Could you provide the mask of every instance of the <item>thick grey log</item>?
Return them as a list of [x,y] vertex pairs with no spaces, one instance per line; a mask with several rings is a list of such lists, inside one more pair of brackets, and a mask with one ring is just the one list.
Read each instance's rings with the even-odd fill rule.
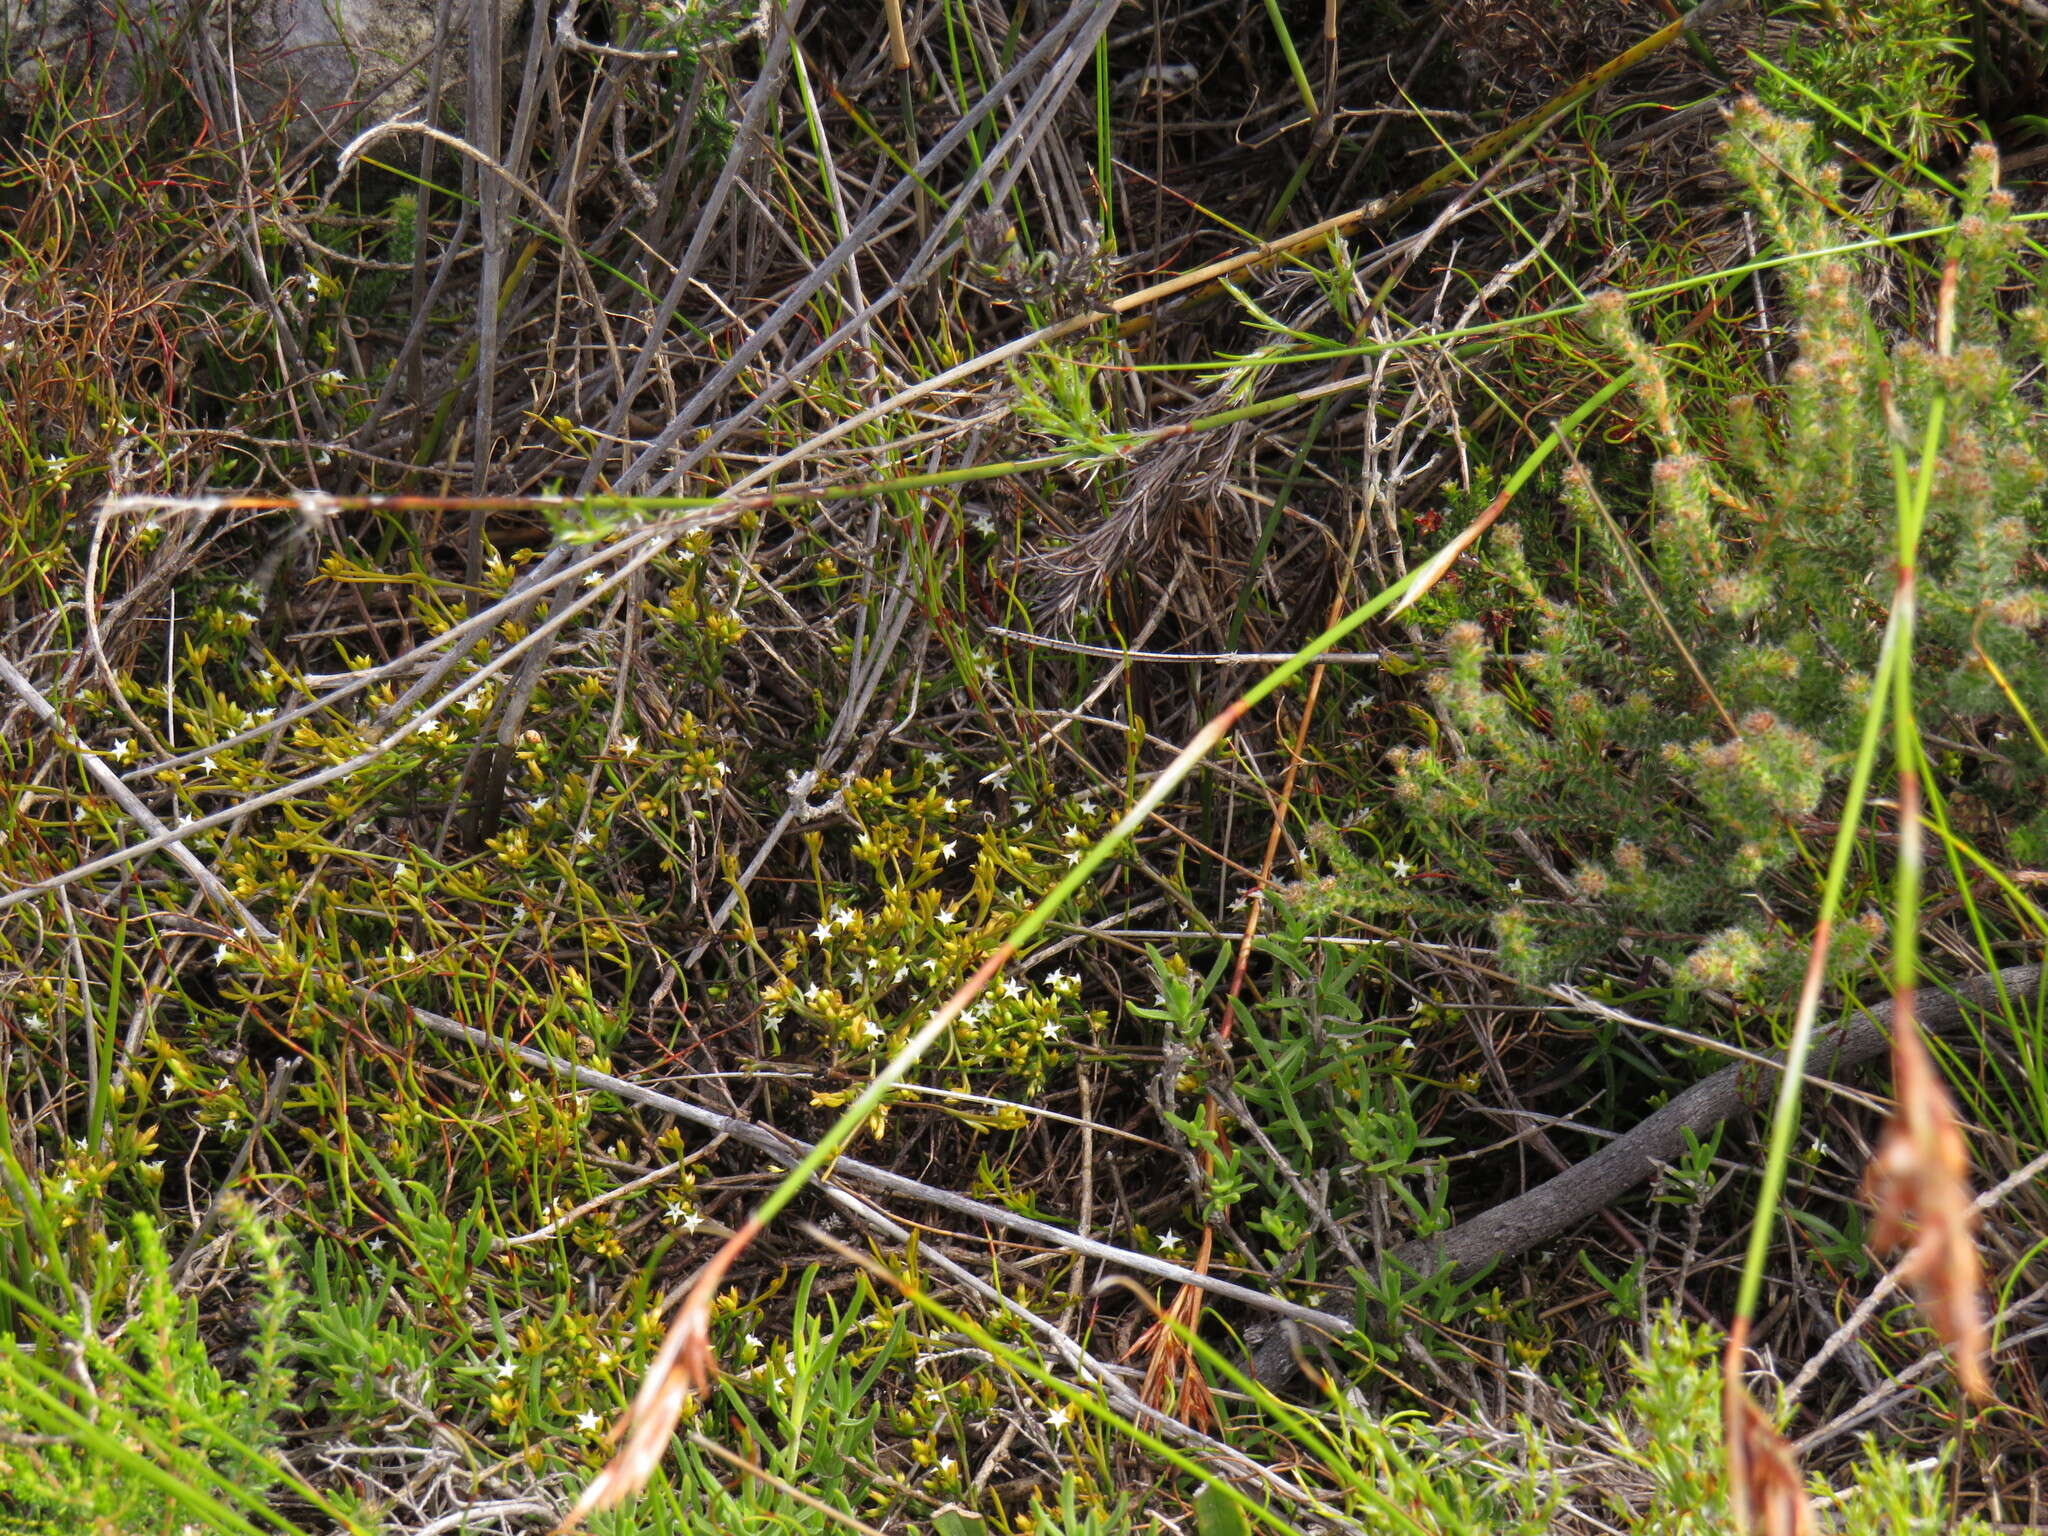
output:
[[[1405,1243],[1388,1254],[1398,1265],[1414,1273],[1430,1273],[1448,1264],[1467,1272],[1524,1252],[1569,1230],[1646,1182],[1685,1151],[1687,1131],[1701,1137],[1742,1109],[1767,1103],[1776,1086],[1776,1074],[1760,1065],[1743,1061],[1703,1079],[1599,1151],[1526,1192],[1487,1209],[1433,1237]],[[1923,987],[1916,998],[1918,1022],[1930,1034],[1959,1027],[1971,1009],[1996,1008],[2002,996],[2024,1001],[2041,983],[2042,965],[2026,964],[1969,979],[1947,993]],[[1847,1024],[1818,1031],[1808,1066],[1810,1078],[1835,1078],[1871,1061],[1890,1048],[1891,999],[1866,1006]],[[1270,1384],[1284,1383],[1295,1374],[1294,1345],[1286,1326],[1275,1326],[1254,1354],[1253,1373]]]

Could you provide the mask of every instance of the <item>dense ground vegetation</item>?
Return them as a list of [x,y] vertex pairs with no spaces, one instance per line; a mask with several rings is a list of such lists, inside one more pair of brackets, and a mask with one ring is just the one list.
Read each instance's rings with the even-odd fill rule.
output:
[[[1524,0],[927,0],[849,5],[620,3],[552,14],[503,38],[504,81],[440,70],[415,111],[341,126],[238,113],[228,61],[196,39],[152,74],[18,74],[0,152],[0,1324],[0,1531],[538,1531],[571,1509],[698,1269],[878,1081],[843,1157],[739,1255],[712,1308],[718,1373],[639,1500],[592,1517],[594,1531],[1700,1531],[1727,1528],[1719,1340],[1749,1318],[1748,1386],[1796,1447],[1831,1526],[1865,1532],[2040,1523],[2048,1074],[2037,979],[2048,834],[2048,538],[2045,24],[2009,0],[1587,4]],[[1859,1187],[1888,1109],[1883,1073],[1816,1086],[1775,1124],[1764,1073],[1615,1201],[1437,1264],[1427,1246],[1578,1164],[1705,1078],[1793,1043],[1817,931],[1826,1024],[1917,973],[1932,1042],[1976,1161],[1992,1395],[1970,1402],[1872,1236]],[[1024,924],[1030,942],[934,1034],[924,1026]]]

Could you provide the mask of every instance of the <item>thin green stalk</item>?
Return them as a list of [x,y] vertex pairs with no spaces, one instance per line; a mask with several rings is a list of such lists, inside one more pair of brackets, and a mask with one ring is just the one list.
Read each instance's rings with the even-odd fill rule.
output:
[[1890,692],[1891,669],[1898,653],[1899,627],[1895,608],[1884,632],[1872,690],[1823,887],[1806,972],[1774,1106],[1767,1157],[1736,1304],[1737,1319],[1752,1317],[1762,1284],[1772,1222],[1788,1171],[1805,1063],[1809,1055],[1833,930],[1874,767]]
[[1917,983],[1917,943],[1923,861],[1921,801],[1921,746],[1914,712],[1911,662],[1917,615],[1917,551],[1924,524],[1945,410],[1945,398],[1937,396],[1930,411],[1919,476],[1909,481],[1903,447],[1893,443],[1894,483],[1899,489],[1895,610],[1900,628],[1899,662],[1894,666],[1892,703],[1895,766],[1899,782],[1899,855],[1896,868],[1893,931],[1893,986],[1900,1018],[1911,1019],[1911,999]]
[[[1887,712],[1903,696],[1897,672],[1910,669],[1913,604],[1912,583],[1902,580],[1894,596],[1882,641],[1862,731],[1824,884],[1804,981],[1776,1097],[1760,1191],[1738,1291],[1736,1321],[1744,1326],[1754,1315],[1764,1277],[1772,1227],[1789,1168],[1806,1062],[1809,1056],[1833,931],[1876,760]],[[1894,449],[1894,480],[1899,507],[1897,541],[1900,570],[1910,572],[1924,522],[1945,416],[1945,399],[1937,396],[1930,410],[1917,476],[1908,470],[1901,448]],[[1912,948],[1911,923],[1905,933],[1894,933],[1894,946]]]
[[[1433,348],[1531,329],[1583,315],[1586,305],[1576,300],[1513,318],[1477,323],[1449,331],[1415,333],[1395,340],[1331,345],[1306,351],[1266,354],[1244,360],[1236,366],[1274,367],[1310,362],[1401,353],[1414,348]],[[1631,308],[1655,299],[1698,290],[1723,279],[1736,279],[1847,255],[1895,247],[1903,243],[1955,234],[1956,224],[1948,223],[1839,243],[1796,253],[1763,256],[1732,266],[1630,290],[1627,298]],[[1218,376],[1234,365],[1211,360],[1200,363],[1132,363],[1119,365],[1121,372],[1170,374],[1196,372]],[[2048,221],[2048,210],[2014,214],[2015,224]]]
[[1259,230],[1262,237],[1269,237],[1281,224],[1304,183],[1317,158],[1317,151],[1312,147],[1298,162],[1290,178],[1270,210],[1260,223]]
[[1308,114],[1313,118],[1318,114],[1318,104],[1301,59],[1295,46],[1277,0],[1265,0],[1265,8],[1272,26],[1286,59],[1298,93]]
[[2037,939],[2048,940],[2048,915],[2013,880],[2011,875],[1942,823],[1937,820],[1928,824],[1955,860],[1959,889],[1967,902],[1973,899],[1960,861],[1966,861],[1998,888],[2016,912],[2034,926]]
[[[21,1304],[30,1283],[38,1279],[55,1294],[67,1294],[74,1290],[63,1243],[39,1196],[37,1185],[15,1154],[15,1131],[6,1094],[0,1094],[0,1186],[22,1219],[11,1224],[15,1280],[0,1275],[0,1299],[13,1307]],[[16,1296],[16,1282],[21,1287],[21,1297]]]
[[1106,249],[1114,250],[1115,215],[1114,210],[1114,141],[1112,103],[1113,91],[1109,58],[1109,41],[1106,34],[1097,41],[1095,55],[1096,171],[1100,201],[1101,227]]
[[87,1145],[97,1155],[105,1151],[105,1126],[112,1107],[112,1082],[121,1008],[128,914],[124,909],[116,922],[111,946],[104,1007],[98,1029],[87,1031],[87,1045],[91,1055]]

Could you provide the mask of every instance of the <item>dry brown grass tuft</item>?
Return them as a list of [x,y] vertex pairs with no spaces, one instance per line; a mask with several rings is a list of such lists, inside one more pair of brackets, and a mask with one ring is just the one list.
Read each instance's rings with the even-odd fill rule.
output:
[[1980,1403],[1991,1400],[1982,1299],[1982,1265],[1974,1235],[1978,1220],[1969,1181],[1970,1159],[1951,1099],[1908,1007],[1899,1009],[1893,1052],[1895,1109],[1867,1169],[1863,1192],[1875,1215],[1869,1243],[1880,1254],[1907,1246],[1900,1277],[1912,1286],[1965,1391]]

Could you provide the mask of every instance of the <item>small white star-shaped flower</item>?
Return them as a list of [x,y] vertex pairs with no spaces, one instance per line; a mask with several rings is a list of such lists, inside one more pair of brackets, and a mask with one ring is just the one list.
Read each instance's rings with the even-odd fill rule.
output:
[[1061,1038],[1061,1028],[1057,1021],[1047,1020],[1041,1026],[1039,1031],[1042,1039],[1049,1042],[1056,1041]]
[[618,754],[624,757],[631,757],[637,755],[640,749],[640,738],[636,735],[629,735],[619,738],[616,747]]
[[1161,1233],[1157,1241],[1157,1246],[1161,1251],[1170,1253],[1179,1251],[1183,1246],[1183,1241],[1178,1234],[1169,1229]]
[[508,1381],[519,1371],[519,1362],[512,1358],[501,1358],[493,1368],[493,1374],[499,1381]]
[[871,1018],[862,1020],[860,1031],[864,1040],[872,1042],[881,1038],[882,1030],[876,1021]]
[[700,1213],[692,1209],[681,1218],[680,1223],[686,1233],[694,1233],[702,1224],[704,1219]]
[[1520,894],[1523,888],[1523,883],[1521,877],[1516,877],[1508,882],[1507,889],[1511,894]]
[[942,843],[939,850],[943,859],[950,860],[955,857],[958,845],[956,840],[949,840]]
[[1398,880],[1406,880],[1414,871],[1414,867],[1404,855],[1398,855],[1388,863],[1389,872]]
[[574,835],[573,841],[576,846],[588,846],[594,843],[596,839],[595,831],[588,827],[580,827]]
[[1046,1414],[1046,1421],[1049,1426],[1056,1429],[1064,1429],[1071,1420],[1071,1410],[1068,1403],[1062,1402]]
[[951,906],[938,908],[935,914],[936,919],[940,924],[950,926],[960,921],[955,908]]
[[600,1415],[593,1410],[585,1410],[578,1414],[575,1421],[577,1429],[584,1433],[591,1433],[597,1431],[602,1425],[603,1421]]
[[834,931],[830,924],[827,920],[821,919],[812,931],[813,936],[822,942],[829,939]]

